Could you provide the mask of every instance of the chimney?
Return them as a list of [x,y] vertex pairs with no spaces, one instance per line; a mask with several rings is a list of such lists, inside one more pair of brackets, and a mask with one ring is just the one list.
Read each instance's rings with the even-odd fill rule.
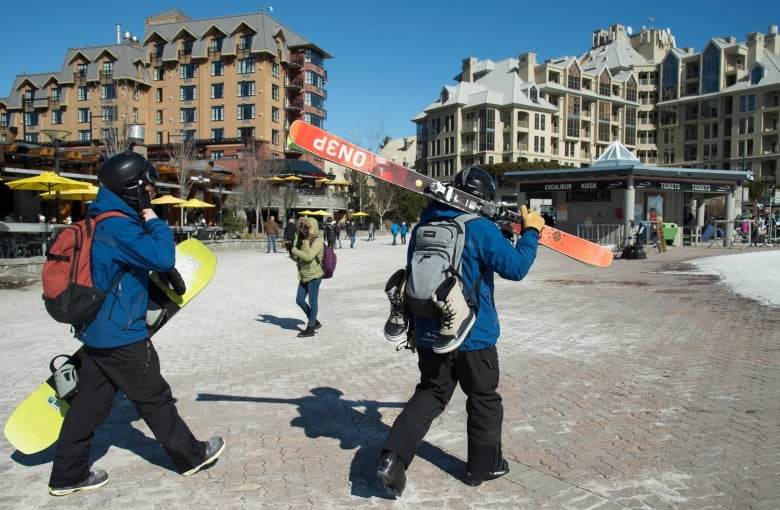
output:
[[533,82],[535,79],[535,68],[537,64],[536,59],[536,54],[532,52],[527,52],[519,55],[518,60],[519,58],[518,73],[520,78],[525,82]]
[[472,68],[476,66],[478,60],[474,57],[470,57],[462,60],[462,65],[461,80],[459,81],[466,82],[473,82],[473,73]]
[[748,49],[746,67],[748,69],[753,66],[756,62],[763,60],[764,54],[763,55],[764,47],[764,34],[757,32],[755,32],[747,35],[747,47]]

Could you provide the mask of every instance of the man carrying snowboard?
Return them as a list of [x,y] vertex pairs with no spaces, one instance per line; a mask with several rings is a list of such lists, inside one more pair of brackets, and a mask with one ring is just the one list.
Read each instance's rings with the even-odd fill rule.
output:
[[[406,330],[408,319],[416,344],[420,380],[413,395],[393,424],[382,451],[377,476],[392,494],[400,497],[406,485],[406,472],[433,420],[443,412],[458,384],[467,396],[466,404],[468,445],[466,483],[475,486],[504,475],[510,470],[502,452],[501,443],[503,412],[502,400],[497,390],[499,379],[499,366],[496,345],[500,331],[497,313],[494,303],[494,273],[505,279],[518,281],[525,277],[536,257],[539,235],[544,226],[544,218],[522,206],[521,211],[523,226],[522,235],[513,246],[492,221],[480,217],[466,223],[461,261],[462,289],[473,289],[475,303],[470,306],[455,278],[449,278],[433,294],[434,305],[441,310],[441,319],[428,319],[417,315],[407,318],[403,308],[408,303],[402,303],[408,276],[402,273],[415,270],[412,264],[419,229],[434,219],[451,218],[465,213],[434,200],[421,213],[420,223],[414,228],[408,248],[407,269],[394,273],[385,289],[391,302],[392,311],[385,331]],[[488,173],[479,168],[470,168],[457,173],[453,183],[456,188],[489,201],[496,200],[496,185]]]
[[[110,290],[96,319],[77,332],[76,337],[85,344],[76,395],[64,420],[54,455],[48,493],[58,497],[108,484],[108,474],[102,470],[90,470],[89,460],[90,448],[95,430],[106,419],[118,390],[122,391],[134,404],[181,474],[188,476],[215,462],[226,444],[220,436],[198,442],[177,412],[170,387],[161,374],[158,355],[149,337],[146,321],[149,271],[164,273],[174,270],[175,246],[170,228],[155,215],[150,202],[158,175],[152,164],[140,154],[128,151],[114,156],[104,163],[98,175],[100,187],[96,200],[88,208],[93,217],[107,211],[118,211],[126,215],[107,218],[97,224],[91,255],[93,281],[96,287]],[[118,276],[119,283],[111,287]]]

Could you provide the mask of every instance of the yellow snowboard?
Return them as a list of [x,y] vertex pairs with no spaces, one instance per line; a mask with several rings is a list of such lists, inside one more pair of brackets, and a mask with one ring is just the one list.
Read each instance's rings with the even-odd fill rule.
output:
[[[5,424],[4,433],[9,442],[21,453],[31,455],[44,450],[56,442],[65,416],[70,406],[69,400],[58,398],[53,375],[43,383],[14,410]],[[216,258],[209,248],[196,239],[189,239],[176,246],[176,267],[186,285],[186,292],[180,296],[162,282],[154,272],[149,279],[157,285],[149,285],[149,310],[147,314],[147,321],[150,325],[150,336],[166,324],[169,319],[208,285],[216,270]],[[71,356],[76,359],[80,358],[82,350],[80,349]]]

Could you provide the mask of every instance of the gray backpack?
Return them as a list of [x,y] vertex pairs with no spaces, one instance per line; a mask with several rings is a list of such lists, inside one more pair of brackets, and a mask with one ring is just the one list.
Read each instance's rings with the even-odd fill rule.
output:
[[[466,223],[481,216],[474,214],[463,214],[453,218],[435,219],[418,227],[415,234],[415,247],[407,273],[405,291],[407,310],[414,315],[432,319],[439,318],[432,301],[433,292],[450,276],[456,276],[462,289],[463,283],[461,273],[461,257],[465,241]],[[476,304],[471,296],[473,289],[464,293],[469,304]]]

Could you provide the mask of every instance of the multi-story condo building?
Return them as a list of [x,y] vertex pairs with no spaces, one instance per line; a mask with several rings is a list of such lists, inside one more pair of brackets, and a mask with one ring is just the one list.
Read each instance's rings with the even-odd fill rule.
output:
[[300,118],[321,127],[327,116],[325,107],[327,75],[324,62],[331,56],[315,44],[284,26],[264,12],[197,20],[173,8],[146,19],[145,33],[141,39],[122,33],[118,25],[116,44],[93,47],[68,49],[61,68],[55,72],[18,75],[7,98],[0,99],[0,141],[48,142],[42,131],[54,129],[70,132],[65,145],[88,147],[94,139],[110,148],[129,137],[130,126],[144,126],[144,143],[152,154],[156,147],[190,138],[196,139],[197,157],[217,159],[238,157],[252,141],[267,159],[283,159],[286,155],[286,131],[292,121]]
[[594,32],[591,48],[579,57],[563,57],[538,63],[534,52],[497,62],[465,58],[456,85],[443,86],[437,99],[413,119],[417,126],[417,170],[447,181],[461,169],[470,165],[523,161],[554,161],[565,167],[586,167],[596,160],[614,140],[621,142],[645,164],[716,169],[752,169],[758,179],[774,179],[777,171],[780,109],[780,37],[776,26],[770,26],[767,34],[749,33],[746,42],[738,43],[732,38],[712,38],[702,52],[677,48],[671,31],[644,27],[638,33],[619,25]]

